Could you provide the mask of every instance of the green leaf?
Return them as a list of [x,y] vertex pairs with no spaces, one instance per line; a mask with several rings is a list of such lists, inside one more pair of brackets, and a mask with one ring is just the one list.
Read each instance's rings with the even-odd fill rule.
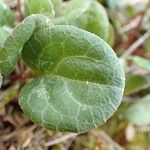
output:
[[131,60],[140,67],[142,68],[150,71],[150,60],[148,60],[144,58],[137,56],[133,56],[132,55]]
[[129,95],[137,92],[150,86],[150,78],[148,76],[136,75],[128,75],[126,78],[126,80],[125,93],[123,94],[128,95]]
[[0,26],[8,25],[9,26],[13,27],[14,25],[14,16],[9,7],[10,6],[8,6],[4,3],[1,1],[0,2]]
[[26,16],[28,16],[34,14],[42,14],[47,16],[51,18],[55,17],[54,16],[54,8],[53,4],[51,0],[26,0],[25,3],[25,10]]
[[26,42],[31,36],[33,34],[42,28],[53,25],[51,21],[46,16],[40,15],[32,15],[28,17],[20,24],[20,25],[15,28],[11,34],[6,40],[2,48],[0,48],[0,71],[4,74],[8,74],[12,72],[16,64],[20,57],[20,51],[23,46]]
[[[16,62],[20,55],[18,54],[21,47],[22,47],[22,57],[25,63],[35,72],[40,76],[34,79],[29,83],[23,87],[20,94],[19,103],[24,112],[35,122],[42,125],[51,130],[78,132],[84,132],[105,122],[115,111],[121,102],[124,86],[124,73],[116,55],[109,45],[96,35],[75,27],[66,25],[53,25],[48,18],[41,15],[35,15],[27,18],[22,24],[18,25],[12,33],[8,38],[5,43],[6,50],[2,50],[5,57],[1,64],[0,71],[2,67],[7,69],[3,71],[7,73],[10,68],[6,68],[10,65],[13,67],[12,63]],[[11,51],[13,51],[13,55],[9,55]],[[10,37],[11,41],[7,42]],[[14,62],[14,55],[16,60]]]
[[150,123],[150,110],[149,112],[150,108],[150,95],[148,95],[141,99],[141,100],[142,101],[136,102],[129,107],[125,112],[125,116],[129,122],[134,124],[137,125],[141,126],[144,125],[149,125]]
[[109,35],[109,21],[105,10],[103,6],[99,3],[95,1],[87,0],[72,0],[66,7],[66,8],[64,12],[64,16],[55,20],[55,23],[58,24],[63,24],[72,25],[86,30],[99,36],[105,40],[107,40]]
[[30,117],[34,122],[39,123],[43,125],[47,128],[51,130],[67,131],[76,132],[84,132],[101,124],[105,122],[114,112],[117,108],[120,103],[120,100],[122,96],[122,89],[118,87],[107,85],[102,85],[98,83],[94,83],[86,81],[87,82],[65,78],[67,77],[59,76],[55,75],[55,76],[44,77],[36,79],[31,82],[24,87],[20,95],[20,104],[22,108]]
[[[102,40],[96,36],[87,32],[74,27],[58,25],[51,28],[52,29],[47,28],[33,35],[23,48],[22,56],[26,64],[33,70],[41,74],[51,74],[50,76],[38,78],[34,80],[23,88],[21,93],[20,104],[23,109],[30,117],[35,122],[43,124],[46,127],[52,130],[79,132],[84,132],[105,122],[113,113],[119,105],[121,100],[123,87],[123,73],[116,57],[114,53],[108,45]],[[33,55],[28,56],[29,53]]]
[[4,27],[0,27],[0,46],[1,48],[4,43],[9,34],[12,30],[12,29],[6,26],[2,26]]

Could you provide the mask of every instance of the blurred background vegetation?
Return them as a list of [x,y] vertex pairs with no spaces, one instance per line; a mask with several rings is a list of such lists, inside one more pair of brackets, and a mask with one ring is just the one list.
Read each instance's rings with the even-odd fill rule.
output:
[[[126,85],[123,100],[118,110],[104,125],[100,127],[83,134],[78,134],[55,132],[49,131],[38,125],[33,124],[24,114],[21,110],[18,104],[18,94],[21,88],[28,80],[30,76],[29,72],[21,61],[20,61],[12,74],[4,79],[4,84],[0,92],[0,150],[18,150],[22,149],[29,150],[41,150],[45,149],[56,150],[150,150],[150,0],[98,0],[105,8],[107,12],[111,26],[110,29],[109,43],[118,56],[126,74]],[[24,13],[23,0],[3,0],[10,8],[14,16],[16,25],[25,18]],[[0,27],[0,38],[7,36],[13,27],[11,18],[9,21],[9,26]],[[63,8],[69,1],[64,1]]]

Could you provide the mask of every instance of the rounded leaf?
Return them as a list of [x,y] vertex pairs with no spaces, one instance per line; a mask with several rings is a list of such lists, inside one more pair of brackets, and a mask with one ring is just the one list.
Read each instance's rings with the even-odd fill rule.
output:
[[141,99],[141,101],[137,102],[136,102],[129,107],[125,112],[125,117],[130,123],[141,126],[148,125],[150,124],[150,110],[149,112],[150,108],[150,95],[148,95]]
[[109,21],[105,10],[101,4],[95,1],[87,0],[80,0],[80,3],[79,0],[74,0],[70,2],[66,8],[65,12],[63,17],[56,19],[55,22],[57,24],[63,24],[72,25],[86,30],[99,36],[105,40],[107,40],[109,35]]
[[77,132],[84,132],[105,122],[114,112],[120,104],[122,97],[124,85],[124,73],[115,54],[108,44],[107,44],[101,39],[95,35],[75,27],[63,25],[59,25],[41,30],[32,36],[24,46],[22,52],[22,56],[26,64],[33,70],[43,76],[34,80],[23,88],[20,95],[20,104],[25,113],[27,113],[34,122],[42,124],[47,128],[53,130]]
[[122,98],[124,86],[124,73],[116,55],[109,45],[96,35],[81,29],[72,26],[64,25],[53,25],[49,19],[42,15],[33,15],[28,17],[19,25],[18,25],[8,37],[0,51],[0,71],[3,73],[9,73],[13,68],[20,56],[21,51],[22,53],[22,57],[25,63],[40,76],[38,78],[34,79],[23,88],[20,94],[19,103],[26,114],[35,122],[43,125],[47,128],[53,130],[79,132],[84,132],[103,123],[112,115],[119,105]]

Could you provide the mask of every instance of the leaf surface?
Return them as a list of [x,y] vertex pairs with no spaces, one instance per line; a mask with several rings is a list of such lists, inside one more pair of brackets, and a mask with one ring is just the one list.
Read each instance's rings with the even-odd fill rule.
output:
[[141,99],[141,101],[135,103],[130,106],[125,112],[125,116],[129,122],[134,124],[137,125],[141,126],[145,125],[149,125],[150,123],[150,110],[149,112],[150,108],[150,95],[148,95]]
[[2,26],[4,27],[0,27],[0,46],[1,48],[4,43],[9,34],[12,30],[12,29],[6,26]]

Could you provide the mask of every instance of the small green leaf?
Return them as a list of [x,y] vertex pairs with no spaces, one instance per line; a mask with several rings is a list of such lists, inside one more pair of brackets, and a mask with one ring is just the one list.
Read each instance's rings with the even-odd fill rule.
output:
[[126,78],[126,80],[125,93],[123,94],[128,95],[129,95],[139,91],[146,88],[150,86],[150,78],[146,76],[138,75],[128,75]]
[[101,4],[95,1],[87,0],[72,0],[66,7],[66,8],[64,12],[64,16],[55,20],[55,23],[58,24],[63,24],[72,25],[86,30],[99,36],[105,40],[107,40],[109,35],[109,21],[105,10]]
[[114,53],[108,45],[102,40],[96,36],[90,33],[74,27],[62,25],[58,25],[53,27],[42,30],[33,35],[23,48],[22,56],[26,64],[33,70],[43,75],[50,74],[49,76],[36,79],[24,87],[20,95],[20,104],[22,108],[30,117],[35,122],[43,124],[46,127],[52,130],[79,132],[84,132],[101,124],[110,117],[120,104],[124,83],[124,76],[120,65]]
[[12,30],[12,29],[6,26],[2,26],[4,27],[0,27],[0,46],[1,48],[4,43],[9,34]]
[[53,4],[51,0],[26,0],[25,3],[25,12],[27,16],[34,14],[42,14],[47,16],[51,18],[55,17],[54,16],[54,8]]
[[131,60],[140,67],[142,68],[150,71],[150,60],[148,60],[138,56],[133,56],[132,55]]
[[12,72],[16,64],[20,57],[20,51],[23,46],[26,42],[31,36],[33,34],[42,28],[53,25],[53,23],[46,16],[40,15],[32,15],[28,17],[27,17],[20,25],[15,28],[11,34],[6,40],[2,48],[0,48],[0,71],[4,74],[8,74]]
[[0,2],[0,26],[4,26],[4,25],[13,27],[14,25],[14,16],[9,7],[10,6],[8,6],[4,3],[1,1]]
[[125,116],[129,122],[134,124],[137,125],[141,126],[142,125],[149,125],[150,123],[150,95],[149,95],[145,97],[140,100],[142,101],[136,102],[129,107],[125,112]]

